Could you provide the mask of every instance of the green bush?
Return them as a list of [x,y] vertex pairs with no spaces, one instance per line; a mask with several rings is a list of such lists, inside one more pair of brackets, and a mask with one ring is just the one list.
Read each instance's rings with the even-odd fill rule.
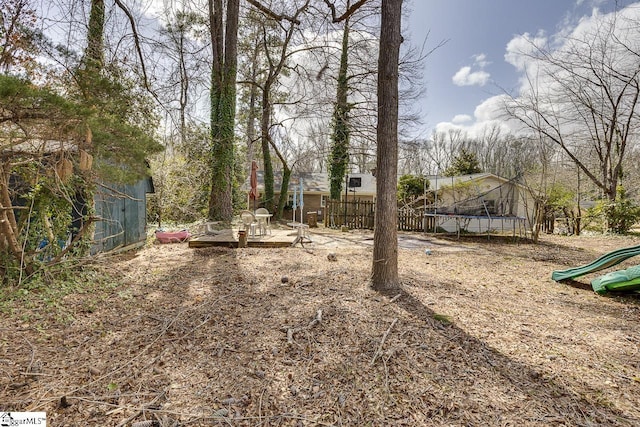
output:
[[455,176],[473,174],[482,172],[479,162],[475,153],[468,151],[465,149],[461,149],[459,153],[454,158],[451,165],[443,172],[444,176],[451,177]]
[[588,212],[588,219],[595,219],[596,228],[603,232],[608,232],[616,234],[626,234],[640,219],[640,207],[632,200],[626,196],[626,192],[622,186],[618,186],[617,193],[615,201],[601,200],[592,208]]
[[398,200],[409,201],[424,195],[425,189],[429,189],[429,182],[424,176],[408,175],[404,175],[399,178],[397,194]]

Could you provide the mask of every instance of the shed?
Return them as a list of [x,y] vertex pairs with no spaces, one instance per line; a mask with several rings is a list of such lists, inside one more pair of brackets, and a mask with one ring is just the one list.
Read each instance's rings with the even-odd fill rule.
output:
[[[95,218],[92,243],[90,253],[94,254],[120,248],[134,247],[143,244],[146,240],[147,193],[154,193],[153,181],[149,175],[132,184],[116,184],[105,182],[97,182],[94,199],[89,200],[80,192],[70,195],[73,203],[69,228],[71,234],[79,230],[84,218],[90,211]],[[8,159],[24,156],[38,156],[52,159],[48,163],[57,169],[50,173],[69,175],[90,169],[92,160],[83,165],[83,154],[85,162],[88,154],[78,149],[76,144],[68,142],[31,139],[15,145],[6,144],[7,148],[0,150],[0,155]],[[16,208],[25,203],[22,196],[31,190],[31,186],[14,174],[9,174],[7,183],[12,192],[11,203],[15,210],[16,217],[20,215],[21,210]],[[64,171],[58,169],[59,165],[65,165]]]
[[119,185],[100,184],[94,199],[94,209],[99,221],[96,223],[91,251],[92,254],[109,251],[115,249],[133,247],[141,245],[146,241],[147,211],[147,194],[154,192],[152,177],[146,177],[133,184]]

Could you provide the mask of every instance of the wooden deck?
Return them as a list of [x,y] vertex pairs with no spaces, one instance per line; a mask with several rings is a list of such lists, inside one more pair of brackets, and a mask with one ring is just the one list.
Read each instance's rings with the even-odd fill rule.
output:
[[[255,238],[247,237],[247,247],[277,248],[290,247],[296,239],[297,234],[295,230],[287,229],[288,230],[273,229],[270,234],[263,236],[256,236]],[[214,246],[236,248],[238,247],[238,229],[231,230],[221,230],[218,234],[212,235],[203,235],[194,237],[189,240],[189,248],[198,248]]]

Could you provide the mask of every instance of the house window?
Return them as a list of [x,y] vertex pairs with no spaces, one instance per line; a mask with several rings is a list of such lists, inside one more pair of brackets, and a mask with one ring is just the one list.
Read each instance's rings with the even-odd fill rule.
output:
[[321,207],[326,207],[326,197],[325,195],[321,195],[320,206]]

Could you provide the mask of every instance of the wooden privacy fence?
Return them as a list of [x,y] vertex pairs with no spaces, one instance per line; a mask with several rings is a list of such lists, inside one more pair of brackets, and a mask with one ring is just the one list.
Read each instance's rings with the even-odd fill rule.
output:
[[[374,229],[375,202],[371,201],[361,201],[357,200],[348,202],[327,200],[324,212],[324,224],[328,227],[338,228],[344,225],[352,229]],[[402,211],[398,211],[398,230],[405,231],[424,231],[425,219],[421,213]],[[429,229],[429,223],[432,218],[426,218],[427,222],[427,229]]]
[[398,230],[403,231],[425,231],[424,227],[426,224],[427,230],[433,230],[433,218],[427,217],[426,218],[420,213],[399,210],[398,215]]
[[326,226],[333,227],[339,227],[346,226],[353,229],[374,229],[374,221],[375,203],[372,201],[362,201],[358,200],[348,202],[327,200],[326,204],[324,222]]

